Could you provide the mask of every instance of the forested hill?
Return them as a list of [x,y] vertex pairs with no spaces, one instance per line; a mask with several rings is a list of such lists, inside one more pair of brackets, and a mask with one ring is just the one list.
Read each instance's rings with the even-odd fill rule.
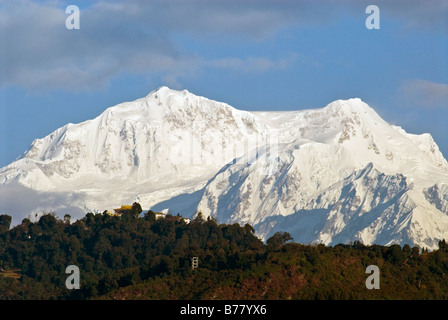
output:
[[[253,227],[249,226],[219,224],[212,219],[204,220],[199,216],[189,223],[180,217],[172,216],[156,220],[154,213],[150,212],[141,217],[140,210],[129,210],[121,215],[97,214],[88,213],[84,218],[71,223],[68,218],[60,220],[51,214],[44,215],[36,222],[25,219],[21,225],[9,228],[7,215],[0,216],[0,299],[373,299],[448,299],[448,249],[444,240],[439,243],[439,250],[432,252],[406,246],[365,246],[359,243],[329,247],[322,245],[305,245],[294,243],[287,233],[277,233],[264,243],[255,236]],[[80,273],[80,289],[67,290],[65,283],[68,276],[65,272],[68,265],[78,266]],[[365,284],[367,276],[366,267],[370,265],[378,265],[380,272],[380,289],[367,289]],[[191,266],[191,257],[198,257],[198,267],[193,270]]]

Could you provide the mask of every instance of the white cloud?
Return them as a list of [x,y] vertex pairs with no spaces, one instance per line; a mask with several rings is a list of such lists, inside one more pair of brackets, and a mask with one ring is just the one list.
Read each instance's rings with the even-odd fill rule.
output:
[[40,215],[45,212],[55,212],[60,219],[66,214],[70,214],[73,219],[79,219],[85,216],[86,212],[80,209],[85,201],[85,195],[78,193],[67,194],[56,192],[41,192],[16,184],[9,184],[8,186],[0,185],[0,214],[7,214],[12,216],[12,225],[20,224],[24,218],[32,218],[35,214]]
[[0,86],[17,85],[29,88],[44,89],[61,88],[72,90],[93,88],[105,85],[111,78],[124,72],[143,73],[174,70],[185,67],[187,61],[192,58],[185,54],[180,55],[170,39],[147,31],[144,26],[132,22],[133,17],[113,6],[97,5],[81,11],[81,30],[69,30],[65,28],[65,20],[68,16],[63,9],[25,1],[16,5],[11,3],[3,5],[0,12],[0,35],[1,39],[0,62],[1,71]]
[[[361,18],[365,15],[358,0],[344,1],[339,6],[329,1],[282,1],[252,0],[204,1],[100,1],[81,9],[81,30],[66,30],[65,21],[68,16],[60,1],[35,2],[24,0],[20,1],[0,1],[0,87],[14,85],[44,90],[58,88],[69,90],[82,90],[106,86],[111,79],[125,73],[148,75],[158,73],[176,85],[180,76],[199,74],[205,68],[225,68],[239,72],[262,72],[283,68],[297,62],[293,56],[281,59],[259,56],[247,56],[243,58],[237,55],[215,58],[201,56],[178,38],[187,35],[188,39],[199,40],[204,47],[209,39],[225,41],[232,38],[238,41],[256,42],[276,35],[287,27],[327,23],[347,13],[360,12]],[[439,11],[446,14],[446,6],[438,7],[431,3],[425,4],[423,11],[414,9],[422,7],[416,4],[403,6],[400,12],[398,4],[391,5],[391,13],[403,16],[408,15],[414,21],[428,23],[428,16]],[[387,7],[388,2],[380,2],[381,8]]]
[[417,107],[430,108],[444,108],[448,109],[448,84],[432,82],[427,80],[421,79],[412,79],[404,82],[398,90],[398,97],[409,106]]
[[[254,39],[275,31],[277,27],[291,21],[292,17],[286,18],[280,10],[271,10],[272,4],[263,4],[258,7],[245,4],[237,6],[237,2],[230,2],[225,5],[220,1],[204,2],[139,2],[135,1],[117,2],[99,2],[81,11],[81,27],[78,31],[65,29],[65,20],[68,16],[63,8],[59,8],[50,3],[37,3],[29,1],[0,3],[0,10],[0,63],[1,71],[0,86],[16,85],[38,89],[46,89],[63,88],[69,90],[81,90],[100,87],[106,85],[110,79],[123,73],[146,74],[164,72],[171,81],[180,76],[217,64],[188,51],[173,39],[176,34],[189,33],[199,37],[218,33],[229,34],[241,32]],[[269,69],[276,63],[263,58],[249,58],[244,65],[245,71]],[[229,58],[226,64],[231,68]],[[221,63],[224,67],[225,58]]]

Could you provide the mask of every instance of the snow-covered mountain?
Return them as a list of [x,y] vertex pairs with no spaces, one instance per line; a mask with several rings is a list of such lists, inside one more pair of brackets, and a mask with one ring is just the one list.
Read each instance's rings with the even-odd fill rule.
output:
[[138,200],[144,208],[156,210],[168,209],[191,217],[198,211],[227,223],[249,223],[255,226],[258,235],[265,239],[278,230],[290,232],[296,241],[332,244],[360,240],[366,243],[390,244],[396,243],[435,248],[439,239],[448,238],[448,164],[429,134],[415,135],[407,133],[400,127],[389,125],[371,108],[359,99],[338,100],[320,109],[283,112],[250,112],[238,110],[226,104],[199,97],[186,91],[177,91],[162,87],[143,98],[109,108],[96,118],[79,124],[68,124],[42,139],[37,139],[19,159],[0,170],[0,213],[12,214],[15,224],[33,211],[54,210],[61,216],[68,212],[74,217],[83,217],[87,210],[100,211]]

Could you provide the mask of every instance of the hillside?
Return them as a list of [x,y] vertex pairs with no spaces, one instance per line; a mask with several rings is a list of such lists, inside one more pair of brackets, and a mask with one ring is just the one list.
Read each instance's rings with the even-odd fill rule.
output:
[[[22,224],[9,229],[4,226],[0,228],[0,299],[132,299],[303,299],[448,299],[448,247],[444,241],[440,242],[438,250],[431,252],[408,246],[365,246],[358,242],[352,244],[331,246],[319,245],[302,245],[291,241],[289,234],[278,232],[264,243],[254,235],[254,229],[250,226],[219,224],[211,219],[204,220],[199,216],[189,223],[175,216],[156,220],[152,213],[139,217],[139,211],[137,207],[119,216],[89,213],[82,219],[71,223],[68,217],[63,221],[50,214],[44,215],[35,223],[25,220]],[[378,265],[381,273],[381,289],[369,290],[364,286],[367,276],[365,272],[367,265]],[[67,290],[65,268],[73,264],[79,267],[81,279],[80,289]],[[197,269],[191,270],[191,257],[198,257],[199,264]]]

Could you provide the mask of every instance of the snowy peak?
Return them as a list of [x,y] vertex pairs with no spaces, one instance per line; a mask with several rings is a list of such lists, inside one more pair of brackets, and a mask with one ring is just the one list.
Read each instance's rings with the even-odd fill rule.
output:
[[151,92],[144,98],[145,100],[146,106],[156,106],[162,108],[167,108],[169,109],[174,108],[189,107],[190,105],[189,103],[192,98],[193,100],[195,96],[190,93],[186,90],[181,91],[173,90],[165,86],[163,86]]
[[[66,125],[44,138],[35,140],[30,148],[22,157],[35,164],[31,170],[25,169],[18,163],[14,163],[2,169],[5,174],[0,174],[0,179],[3,183],[20,180],[22,184],[35,189],[73,188],[66,180],[75,181],[78,188],[88,185],[96,185],[95,181],[101,181],[114,179],[129,180],[138,184],[163,180],[172,184],[188,180],[205,182],[224,164],[248,151],[240,148],[235,149],[236,141],[244,137],[251,146],[253,140],[263,136],[266,127],[258,123],[256,118],[252,113],[238,110],[224,103],[218,102],[183,91],[172,90],[166,87],[162,87],[143,98],[130,102],[126,102],[109,108],[96,118],[74,125]],[[43,186],[37,182],[43,175],[48,183]],[[181,173],[187,169],[188,174]]]
[[[278,230],[290,232],[296,241],[332,244],[356,240],[378,244],[405,243],[434,247],[439,239],[448,238],[448,165],[431,136],[410,134],[399,127],[388,124],[369,106],[359,98],[333,101],[323,108],[283,112],[251,112],[238,110],[227,104],[195,95],[186,90],[179,91],[162,86],[142,98],[112,106],[97,117],[77,124],[67,124],[42,139],[37,139],[19,159],[0,170],[0,187],[3,198],[0,202],[0,211],[18,216],[38,210],[60,210],[65,214],[74,208],[83,215],[86,210],[101,212],[111,207],[138,201],[145,208],[155,208],[193,216],[198,210],[225,223],[251,223],[260,237],[267,237]],[[26,208],[25,203],[24,198],[33,200]],[[19,202],[23,206],[13,212]]]
[[360,135],[367,137],[370,133],[375,134],[377,130],[383,129],[390,126],[376,113],[377,112],[359,98],[353,98],[355,99],[343,100],[338,100],[333,102],[322,109],[329,114],[333,121],[339,121],[341,132],[340,140],[337,142],[341,143],[346,140],[351,136]]
[[174,90],[167,87],[162,87],[151,92],[145,97],[132,102],[124,103],[110,108],[104,113],[121,119],[124,121],[132,121],[144,123],[146,125],[158,126],[165,125],[175,125],[177,129],[184,128],[203,129],[205,125],[209,126],[214,122],[219,125],[224,123],[230,127],[240,128],[248,125],[256,129],[255,119],[254,115],[249,112],[238,110],[225,103],[215,101],[199,96],[193,94],[186,90],[180,91]]
[[188,90],[184,90],[180,91],[171,89],[170,88],[166,86],[162,86],[155,90],[150,92],[146,97],[146,99],[151,100],[149,99],[154,99],[158,100],[161,105],[167,105],[171,104],[169,101],[170,97],[184,97],[184,98],[190,95],[191,96],[192,95]]
[[327,105],[324,109],[329,109],[331,114],[340,113],[345,115],[349,115],[354,113],[365,114],[371,113],[375,113],[375,111],[359,98],[353,98],[346,100],[338,100],[334,101]]
[[367,136],[370,132],[377,131],[383,126],[389,126],[386,122],[380,118],[376,112],[360,99],[356,98],[347,100],[337,100],[320,109],[312,109],[289,112],[255,112],[261,121],[279,131],[282,137],[282,142],[290,142],[298,138],[306,139],[326,143],[342,143],[357,135]]

